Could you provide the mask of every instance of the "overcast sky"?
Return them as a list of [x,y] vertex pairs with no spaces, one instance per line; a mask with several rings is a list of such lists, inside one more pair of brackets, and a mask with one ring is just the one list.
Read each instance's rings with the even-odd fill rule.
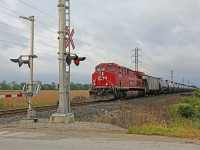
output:
[[[77,67],[73,64],[71,66],[71,81],[82,83],[91,83],[91,76],[97,64],[107,62],[113,62],[129,68],[134,68],[134,64],[130,62],[134,60],[131,56],[134,54],[132,50],[137,47],[143,50],[139,52],[142,57],[139,58],[142,63],[139,66],[139,70],[147,74],[169,80],[170,78],[170,71],[174,70],[174,80],[181,83],[184,77],[184,82],[200,86],[200,81],[199,77],[200,73],[200,20],[200,0],[71,0],[71,26],[76,31],[73,38],[76,48],[73,52],[81,56],[87,56],[86,60]],[[58,42],[57,38],[58,22],[58,13],[57,0],[1,0],[0,5],[0,47],[1,54],[0,65],[1,69],[0,74],[0,81],[6,80],[7,81],[27,82],[29,79],[29,70],[26,64],[20,68],[9,60],[11,58],[17,58],[23,54],[29,54],[30,22],[19,18],[20,15],[28,16],[35,15],[35,46],[34,53],[39,57],[34,60],[34,80],[39,80],[45,83],[58,82]]]

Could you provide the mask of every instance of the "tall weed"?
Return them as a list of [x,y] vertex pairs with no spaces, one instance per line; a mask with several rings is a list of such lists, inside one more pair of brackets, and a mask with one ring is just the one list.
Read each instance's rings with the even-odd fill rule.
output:
[[5,104],[4,100],[0,100],[0,110],[4,110],[5,108]]

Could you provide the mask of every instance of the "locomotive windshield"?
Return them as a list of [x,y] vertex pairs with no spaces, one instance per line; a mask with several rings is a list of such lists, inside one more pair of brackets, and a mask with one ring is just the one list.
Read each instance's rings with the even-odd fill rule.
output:
[[95,69],[97,70],[95,71],[104,71],[104,67],[99,67]]
[[106,69],[106,71],[116,71],[116,67],[112,66],[107,66]]
[[112,66],[114,65],[111,63],[109,64],[101,64],[96,67],[96,71],[113,71],[113,72],[117,70],[116,66]]

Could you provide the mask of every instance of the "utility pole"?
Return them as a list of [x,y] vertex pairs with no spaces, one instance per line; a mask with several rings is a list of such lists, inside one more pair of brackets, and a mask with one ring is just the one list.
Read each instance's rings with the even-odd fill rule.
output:
[[174,72],[172,69],[170,73],[171,74],[170,78],[171,76],[171,82],[173,82]]
[[[34,16],[30,16],[29,18],[22,16],[20,16],[20,18],[25,19],[31,21],[31,27],[30,42],[30,52],[29,59],[30,67],[29,86],[29,92],[32,93],[33,91],[33,58],[35,58],[33,51],[34,49],[34,20],[35,22]],[[32,118],[36,117],[36,113],[32,106],[32,98],[33,94],[30,94],[29,97],[28,105],[29,107],[27,111],[27,118],[31,119]]]
[[185,80],[183,76],[182,80],[182,84],[184,84]]
[[[69,88],[69,84],[66,77],[70,74],[66,75],[66,49],[64,45],[64,41],[66,40],[66,34],[65,30],[66,26],[66,9],[70,8],[68,7],[70,6],[66,6],[66,1],[70,2],[68,1],[70,0],[58,0],[58,6],[57,4],[59,11],[58,9],[59,17],[59,32],[58,30],[59,38],[58,36],[59,42],[59,59],[58,57],[59,63],[59,106],[57,112],[58,113],[52,114],[52,116],[50,118],[50,122],[63,123],[67,123],[74,122],[74,115],[71,113],[70,112],[69,107],[70,109],[69,102],[69,91],[66,89]],[[68,73],[70,73],[69,70]]]
[[142,56],[138,54],[140,53],[138,52],[142,50],[136,47],[136,48],[130,51],[134,52],[133,51],[136,53],[131,56],[131,57],[135,59],[131,62],[134,63],[135,63],[135,71],[138,71],[138,65],[140,62],[139,60],[139,56]]

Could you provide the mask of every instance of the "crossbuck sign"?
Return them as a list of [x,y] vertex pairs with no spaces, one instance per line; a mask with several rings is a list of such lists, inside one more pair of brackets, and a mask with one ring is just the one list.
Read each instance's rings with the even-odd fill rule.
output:
[[69,28],[67,25],[65,29],[66,31],[66,33],[68,36],[67,40],[64,42],[65,47],[67,48],[70,44],[71,43],[73,49],[75,49],[75,46],[72,38],[74,33],[74,29],[72,29],[71,34]]

